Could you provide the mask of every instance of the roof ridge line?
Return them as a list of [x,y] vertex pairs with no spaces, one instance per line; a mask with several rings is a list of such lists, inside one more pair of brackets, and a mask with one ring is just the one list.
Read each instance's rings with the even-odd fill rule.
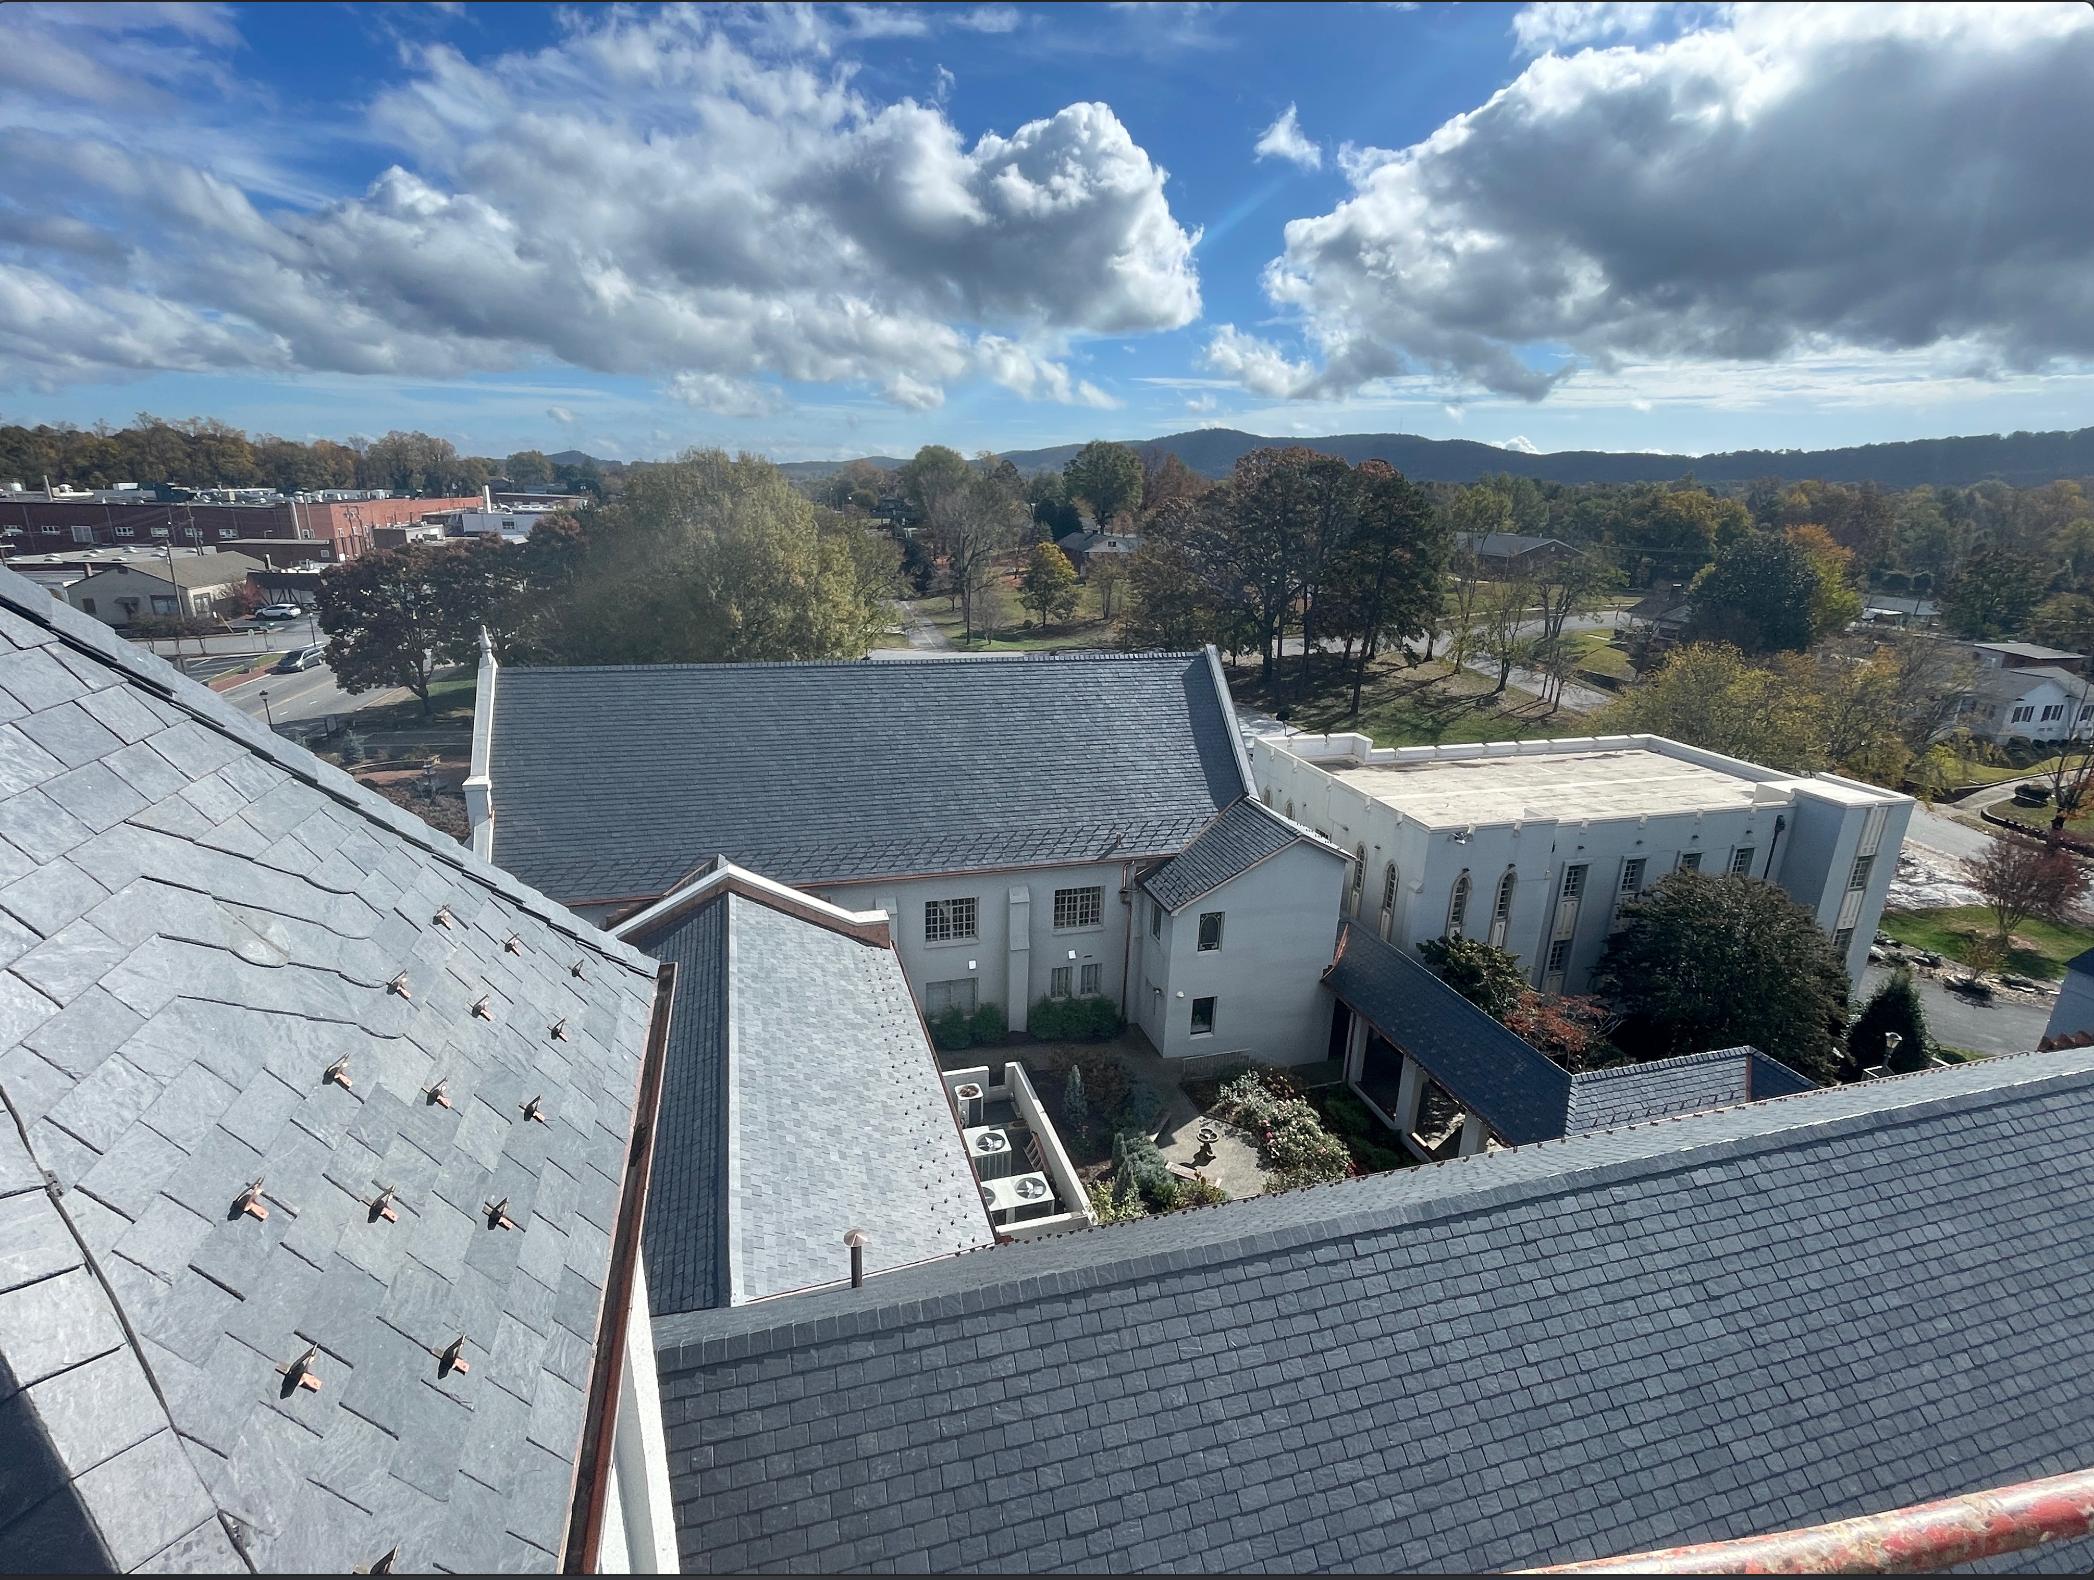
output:
[[1204,650],[1149,650],[1125,652],[1090,649],[1061,651],[970,654],[965,652],[931,652],[891,659],[751,660],[713,662],[693,661],[653,664],[547,665],[506,665],[508,674],[546,675],[627,672],[859,669],[871,663],[887,670],[963,663],[974,667],[1008,664],[1063,664],[1093,662],[1146,662],[1193,659],[1202,656]]

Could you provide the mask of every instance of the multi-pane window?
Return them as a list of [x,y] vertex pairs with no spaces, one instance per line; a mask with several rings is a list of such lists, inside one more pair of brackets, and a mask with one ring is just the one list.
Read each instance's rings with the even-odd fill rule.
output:
[[1101,965],[1097,963],[1086,963],[1081,966],[1080,977],[1080,992],[1086,996],[1095,996],[1101,992]]
[[1063,999],[1071,996],[1072,970],[1067,966],[1061,966],[1051,969],[1050,996],[1057,999]]
[[1755,850],[1751,847],[1739,847],[1732,852],[1729,870],[1731,875],[1750,876]]
[[2015,706],[2010,717],[2009,723],[2028,722],[2034,715],[2034,705]]
[[1833,939],[1836,951],[1843,959],[1851,946],[1854,933],[1854,928],[1841,928],[1836,931]]
[[967,978],[928,982],[925,992],[925,1007],[927,1014],[934,1016],[954,1010],[971,1013],[977,1008],[977,979]]
[[1496,921],[1503,922],[1509,918],[1516,886],[1516,872],[1509,867],[1501,878],[1496,895],[1493,914]]
[[166,615],[171,616],[177,614],[177,602],[173,596],[151,595],[151,601],[152,612],[156,615]]
[[1620,893],[1625,896],[1633,896],[1641,892],[1646,868],[1646,858],[1638,857],[1627,860],[1624,864],[1620,884]]
[[1851,869],[1848,890],[1858,890],[1865,889],[1871,875],[1875,856],[1871,854],[1863,854],[1856,858]]
[[1363,843],[1356,847],[1352,871],[1348,910],[1351,915],[1358,916],[1363,898],[1364,880],[1364,868],[1366,849]]
[[1221,948],[1224,916],[1224,912],[1209,912],[1200,914],[1198,930],[1198,950],[1211,951]]
[[1214,996],[1196,998],[1192,1001],[1190,1027],[1191,1034],[1196,1035],[1212,1034],[1214,1027],[1217,1000]]
[[1566,970],[1572,940],[1562,939],[1551,943],[1548,951],[1546,969],[1549,974],[1561,974]]
[[1677,865],[1679,870],[1690,871],[1699,871],[1701,866],[1702,853],[1698,851],[1686,851],[1679,854]]
[[1451,893],[1444,936],[1455,939],[1464,935],[1467,908],[1471,891],[1471,877],[1465,868],[1456,879]]
[[1381,908],[1384,913],[1394,912],[1398,888],[1398,869],[1392,861],[1385,868]]
[[1056,889],[1053,902],[1053,926],[1058,929],[1095,928],[1102,924],[1102,886]]
[[1561,898],[1574,900],[1581,897],[1587,871],[1586,864],[1571,865],[1565,869],[1561,890]]
[[2043,706],[2041,717],[2042,721],[2053,721],[2060,717],[2064,711],[2062,704],[2052,704]]
[[1164,907],[1161,902],[1152,898],[1150,914],[1150,929],[1152,938],[1160,938],[1162,923],[1165,912]]
[[926,901],[924,935],[927,942],[949,942],[974,940],[977,936],[977,900],[972,896]]

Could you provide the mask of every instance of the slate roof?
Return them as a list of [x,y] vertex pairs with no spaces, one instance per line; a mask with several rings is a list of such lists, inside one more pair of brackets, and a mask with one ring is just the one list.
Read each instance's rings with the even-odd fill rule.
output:
[[[566,1517],[655,976],[651,965],[11,573],[0,572],[0,1085],[11,1120],[0,1127],[0,1554],[55,1567],[349,1570],[397,1547],[399,1568],[553,1568]],[[316,1343],[320,1390],[284,1389],[281,1368]],[[471,1371],[439,1378],[436,1350],[462,1334]],[[481,1206],[506,1195],[516,1230],[490,1229]],[[395,1223],[366,1207],[383,1183],[397,1187]],[[237,1211],[237,1199],[260,1178],[265,1221]],[[525,1123],[520,1105],[541,1095],[549,1124]],[[422,1094],[448,1076],[449,1110]],[[343,1058],[348,1086],[324,1079]]]
[[2047,682],[2058,686],[2071,695],[2077,695],[2094,687],[2089,678],[2055,666],[2031,666],[2015,668],[1981,669],[1972,680],[1972,689],[1998,697],[2018,699]]
[[[2083,1468],[2094,1431],[2094,1267],[2059,1240],[2094,1209],[2094,1051],[1995,1059],[1015,1245],[889,1275],[862,1288],[670,1320],[655,1327],[685,1572],[797,1568],[1492,1571],[1777,1530]],[[2082,1541],[2018,1555],[2017,1567],[2087,1567]]]
[[1385,1039],[1417,1060],[1465,1109],[1480,1115],[1502,1142],[1516,1146],[1563,1136],[1571,1077],[1511,1031],[1468,1002],[1422,964],[1380,939],[1371,929],[1349,919],[1341,926],[1337,955],[1324,978],[1338,998],[1365,1018]]
[[679,968],[644,1238],[651,1309],[661,1315],[761,1299],[835,1282],[849,1274],[845,1229],[867,1230],[866,1271],[878,1272],[995,1243],[930,1044],[892,947],[863,941],[728,891],[654,927],[638,927],[628,936]]
[[1815,1090],[1814,1082],[1754,1047],[1744,1046],[1571,1074],[1567,1132],[1576,1133],[1692,1113]]
[[502,668],[496,681],[491,760],[494,860],[526,881],[569,902],[657,896],[713,852],[788,884],[1174,854],[1223,807],[1251,789],[1226,691],[1212,653],[944,659],[872,663],[690,665],[612,668]]
[[1571,546],[1559,539],[1512,532],[1493,531],[1481,533],[1470,532],[1458,533],[1457,537],[1470,552],[1486,558],[1512,558],[1549,548],[1569,550]]
[[2016,641],[1996,641],[1992,642],[1975,642],[1971,645],[1977,650],[1995,652],[2007,656],[2042,659],[2065,659],[2077,661],[2083,658],[2083,654],[2032,643]]
[[1344,854],[1264,805],[1256,797],[1246,796],[1230,804],[1203,829],[1184,850],[1142,879],[1142,888],[1172,913],[1299,841],[1308,841],[1330,850],[1342,860]]

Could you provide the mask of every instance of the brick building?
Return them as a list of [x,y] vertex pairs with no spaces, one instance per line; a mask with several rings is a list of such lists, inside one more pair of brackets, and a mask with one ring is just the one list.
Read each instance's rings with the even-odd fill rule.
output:
[[0,556],[53,553],[77,546],[152,546],[163,543],[213,548],[248,539],[311,540],[329,546],[336,561],[350,560],[374,546],[376,529],[417,522],[426,514],[476,507],[480,497],[363,499],[320,502],[286,500],[271,504],[208,504],[173,502],[123,503],[0,497]]

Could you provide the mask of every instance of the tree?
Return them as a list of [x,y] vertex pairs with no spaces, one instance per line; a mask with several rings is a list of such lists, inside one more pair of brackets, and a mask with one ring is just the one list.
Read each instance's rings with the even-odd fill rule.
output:
[[1477,615],[1488,584],[1485,566],[1477,550],[1481,538],[1489,533],[1508,529],[1511,520],[1509,496],[1490,486],[1479,484],[1460,490],[1446,506],[1443,523],[1452,540],[1451,568],[1453,583],[1447,620],[1451,628],[1449,660],[1458,669],[1464,664],[1476,632]]
[[1226,538],[1226,530],[1211,519],[1220,509],[1220,492],[1195,500],[1177,502],[1153,519],[1127,566],[1128,605],[1121,629],[1121,645],[1131,651],[1184,651],[1212,643],[1231,654],[1250,642],[1255,628],[1234,580],[1216,561],[1211,550]]
[[1080,585],[1075,571],[1065,553],[1053,543],[1043,543],[1033,546],[1020,585],[1020,602],[1038,614],[1043,628],[1057,619],[1066,620],[1075,612],[1080,596]]
[[359,461],[359,482],[362,487],[384,489],[397,494],[457,497],[478,492],[490,476],[487,462],[460,456],[450,441],[419,432],[395,430],[369,445]]
[[471,662],[477,653],[479,629],[500,623],[514,587],[514,562],[509,546],[484,538],[370,553],[324,573],[316,596],[319,625],[329,634],[328,662],[341,686],[352,693],[395,686],[411,689],[429,713],[432,675],[441,664]]
[[1174,452],[1165,451],[1142,462],[1144,477],[1140,504],[1141,514],[1145,518],[1178,501],[1196,499],[1214,485],[1210,480],[1192,471]]
[[957,452],[943,445],[925,445],[897,470],[896,480],[901,492],[927,517],[938,502],[966,485],[970,474],[969,463]]
[[1815,621],[1823,593],[1818,568],[1806,547],[1780,534],[1758,532],[1743,539],[1722,554],[1693,584],[1690,615],[1685,634],[1690,642],[1726,642],[1749,654],[1805,650],[1818,633]]
[[1989,545],[1974,550],[1965,560],[1949,590],[1942,609],[1943,619],[1960,635],[1979,640],[2012,637],[2026,629],[2044,589],[2048,574],[2034,558]]
[[1057,541],[1082,529],[1080,512],[1068,499],[1065,479],[1060,472],[1042,471],[1025,480],[1023,491],[1038,536],[1045,541]]
[[1660,1057],[1749,1043],[1819,1082],[1837,1079],[1840,1042],[1847,1023],[1848,983],[1844,962],[1811,913],[1776,886],[1755,879],[1682,870],[1671,873],[1622,909],[1627,924],[1612,937],[1593,980],[1596,993],[1625,1018],[1618,1042],[1645,1057]]
[[507,457],[502,466],[502,475],[513,488],[528,491],[549,489],[554,479],[553,464],[543,452],[534,449],[515,452]]
[[1610,704],[1594,721],[1595,729],[1609,733],[1649,733],[1791,772],[1817,772],[1829,766],[1817,699],[1774,671],[1749,665],[1734,646],[1698,644],[1676,648],[1641,686]]
[[1520,574],[1487,585],[1477,613],[1477,642],[1484,655],[1499,667],[1493,695],[1502,694],[1507,688],[1512,669],[1530,657],[1534,645],[1524,626],[1533,606],[1534,592],[1532,585]]
[[1431,630],[1439,612],[1449,550],[1449,533],[1425,492],[1385,463],[1371,460],[1360,465],[1359,517],[1349,541],[1331,569],[1332,584],[1342,593],[1351,625],[1339,621],[1332,632],[1357,641],[1352,678],[1350,715],[1358,716],[1366,669],[1386,639],[1402,643]]
[[1108,623],[1114,619],[1117,595],[1127,582],[1129,573],[1126,556],[1122,554],[1099,554],[1089,559],[1084,579],[1099,592],[1101,619]]
[[1987,850],[1964,863],[1967,878],[1993,916],[1998,938],[2004,945],[2015,929],[2031,917],[2059,920],[2082,893],[2085,878],[2071,854],[2057,845],[2026,838],[2003,829],[1989,828]]
[[946,565],[947,585],[961,607],[964,638],[971,639],[983,623],[989,585],[1007,553],[1019,540],[1028,513],[1012,476],[999,471],[970,471],[960,486],[933,495],[926,519],[928,535]]
[[1145,478],[1139,456],[1129,446],[1095,439],[1082,447],[1064,466],[1063,473],[1068,499],[1086,505],[1101,528],[1118,515],[1140,509]]
[[1517,957],[1505,950],[1473,938],[1456,936],[1428,940],[1420,946],[1420,956],[1438,978],[1493,1019],[1503,1022],[1517,1010],[1527,985]]
[[1860,593],[1851,583],[1853,552],[1837,543],[1825,528],[1808,522],[1789,527],[1784,536],[1805,553],[1818,581],[1810,605],[1812,639],[1816,640],[1842,630],[1859,616],[1863,607]]
[[1619,1017],[1594,998],[1574,995],[1547,995],[1525,988],[1516,1009],[1504,1021],[1509,1029],[1567,1071],[1577,1072],[1597,1067],[1602,1055],[1614,1052],[1605,1041]]
[[[1864,1069],[1887,1064],[1894,1072],[1905,1073],[1928,1068],[1931,1045],[1923,1005],[1909,969],[1900,967],[1877,989],[1847,1032],[1848,1074],[1856,1077]],[[1887,1051],[1887,1034],[1896,1034],[1900,1040],[1895,1052]]]

